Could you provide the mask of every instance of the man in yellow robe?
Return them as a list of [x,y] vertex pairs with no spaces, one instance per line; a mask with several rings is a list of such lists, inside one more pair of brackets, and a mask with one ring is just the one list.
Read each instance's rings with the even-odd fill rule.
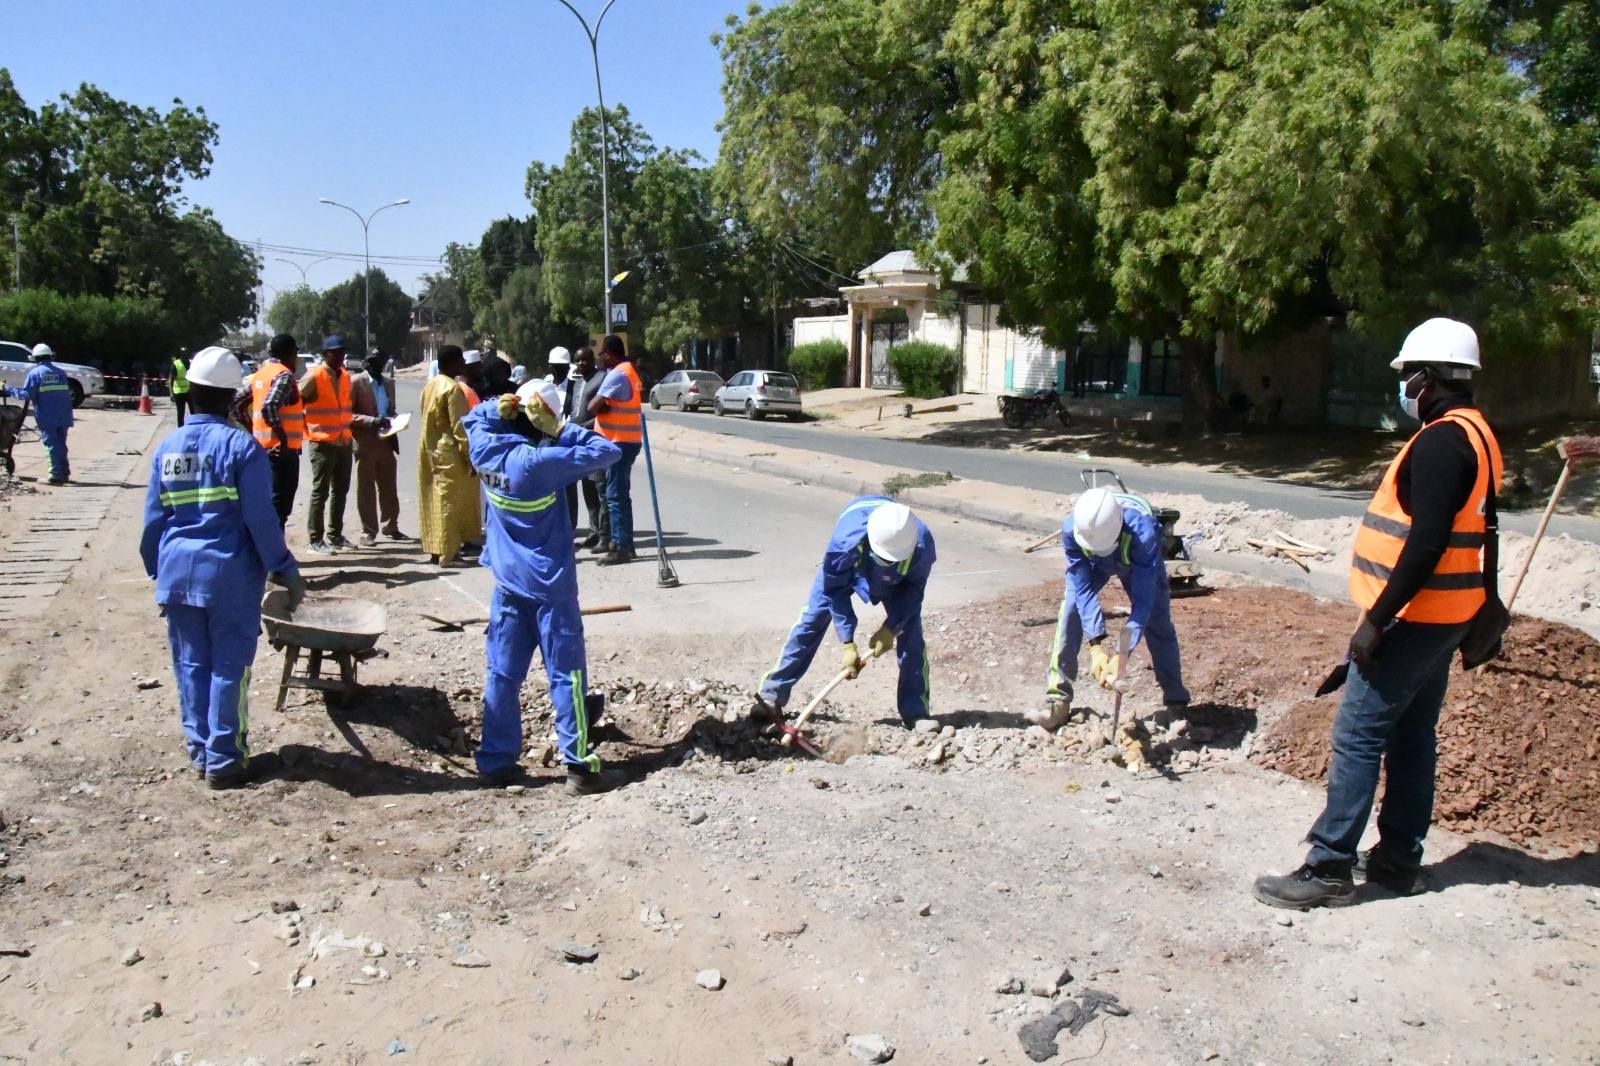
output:
[[426,384],[421,397],[421,420],[418,459],[420,540],[431,561],[444,566],[452,566],[464,545],[477,546],[483,537],[480,489],[468,459],[468,441],[461,421],[469,409],[464,391],[455,379],[464,369],[462,348],[447,344],[439,350],[437,361],[438,373]]

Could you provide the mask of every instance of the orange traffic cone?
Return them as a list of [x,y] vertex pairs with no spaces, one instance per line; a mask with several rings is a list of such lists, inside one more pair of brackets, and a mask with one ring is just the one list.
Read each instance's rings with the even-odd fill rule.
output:
[[141,375],[141,390],[137,407],[137,415],[154,415],[151,398],[149,394],[147,378]]

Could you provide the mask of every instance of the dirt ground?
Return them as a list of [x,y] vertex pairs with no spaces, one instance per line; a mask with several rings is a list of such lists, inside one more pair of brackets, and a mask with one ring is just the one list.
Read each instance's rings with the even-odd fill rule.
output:
[[[783,638],[781,625],[747,633],[708,659],[693,616],[665,620],[633,642],[590,657],[617,727],[600,752],[630,772],[631,784],[606,797],[576,801],[533,759],[534,781],[514,790],[478,790],[469,771],[482,683],[482,629],[437,634],[407,609],[432,603],[434,584],[409,548],[377,550],[346,590],[391,604],[390,657],[364,666],[365,698],[343,709],[297,693],[280,716],[269,707],[278,660],[263,643],[252,693],[254,745],[283,752],[289,770],[253,791],[209,794],[185,766],[162,630],[135,555],[141,486],[129,483],[44,620],[15,629],[0,655],[0,1062],[228,1064],[373,1063],[857,1062],[892,1045],[894,1063],[1028,1063],[1018,1031],[1091,991],[1113,995],[1128,1010],[1061,1033],[1055,1062],[1474,1063],[1594,1061],[1599,1052],[1600,859],[1512,847],[1500,837],[1436,831],[1429,841],[1435,892],[1409,900],[1366,889],[1359,907],[1289,918],[1249,899],[1253,876],[1299,862],[1298,840],[1320,806],[1320,789],[1250,762],[1256,730],[1296,706],[1338,656],[1348,610],[1280,590],[1241,585],[1177,604],[1195,708],[1184,731],[1151,728],[1164,764],[1135,773],[1109,762],[1093,714],[1053,736],[1027,728],[1020,714],[1038,702],[1057,604],[1051,587],[1027,589],[929,615],[935,707],[947,734],[907,734],[893,721],[891,671],[875,665],[828,706],[816,734],[839,762],[789,757],[741,723],[724,723]],[[1142,655],[1126,711],[1149,715],[1157,698]],[[528,683],[530,752],[543,743],[542,680]],[[314,589],[338,583],[331,563],[309,563]],[[0,521],[6,530],[39,501],[20,495]],[[997,531],[997,552],[1031,540]],[[1082,701],[1092,713],[1109,707],[1098,691]]]

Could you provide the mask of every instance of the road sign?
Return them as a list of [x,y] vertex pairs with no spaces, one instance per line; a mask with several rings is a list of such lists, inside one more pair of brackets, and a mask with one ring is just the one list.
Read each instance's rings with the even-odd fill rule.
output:
[[624,303],[613,303],[611,306],[611,326],[625,326],[628,322],[628,306]]

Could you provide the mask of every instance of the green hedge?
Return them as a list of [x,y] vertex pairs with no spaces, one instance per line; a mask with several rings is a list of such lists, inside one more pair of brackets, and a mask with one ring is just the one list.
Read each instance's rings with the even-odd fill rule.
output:
[[955,349],[925,341],[912,341],[891,347],[888,354],[889,367],[897,377],[904,395],[920,398],[932,398],[954,394],[956,390],[961,367],[961,357]]
[[96,295],[69,296],[49,289],[27,289],[0,296],[0,338],[30,346],[42,342],[48,343],[62,361],[86,363],[112,375],[162,367],[179,345],[173,319],[155,302],[123,297],[110,298]]
[[790,369],[805,389],[821,389],[843,386],[848,362],[848,353],[844,343],[835,339],[825,339],[798,346],[790,352],[788,363]]

